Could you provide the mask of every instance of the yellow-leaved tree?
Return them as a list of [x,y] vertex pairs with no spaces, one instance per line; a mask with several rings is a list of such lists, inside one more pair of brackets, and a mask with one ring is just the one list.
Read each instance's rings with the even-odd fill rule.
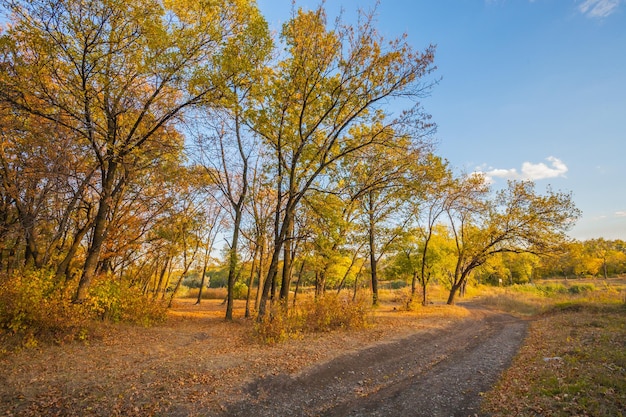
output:
[[[263,316],[270,291],[278,276],[280,255],[284,252],[280,298],[287,301],[291,278],[291,258],[295,215],[304,197],[314,188],[323,188],[328,182],[324,177],[330,174],[330,169],[347,156],[370,147],[379,149],[383,158],[385,146],[390,146],[402,139],[420,136],[428,122],[416,103],[432,83],[424,80],[433,69],[434,47],[429,45],[423,52],[414,51],[404,36],[389,42],[376,32],[373,14],[362,13],[357,26],[338,22],[333,26],[328,24],[324,8],[320,7],[312,11],[294,10],[292,18],[284,24],[281,34],[282,43],[285,47],[284,54],[268,76],[262,101],[257,106],[252,118],[253,127],[273,152],[276,195],[276,222],[273,250],[259,308],[259,317]],[[392,114],[389,106],[395,99],[411,105],[406,110]]]
[[208,102],[217,102],[227,80],[234,76],[228,55],[253,47],[258,33],[259,12],[253,0],[217,0],[209,2],[189,0],[104,0],[92,1],[70,0],[2,0],[2,7],[9,12],[10,23],[0,42],[0,99],[16,112],[51,122],[70,132],[96,173],[90,185],[95,192],[93,220],[88,224],[90,238],[75,298],[78,303],[84,300],[98,267],[101,253],[112,223],[113,205],[123,194],[137,169],[151,166],[140,162],[181,150],[183,137],[176,132],[176,124],[189,108]]

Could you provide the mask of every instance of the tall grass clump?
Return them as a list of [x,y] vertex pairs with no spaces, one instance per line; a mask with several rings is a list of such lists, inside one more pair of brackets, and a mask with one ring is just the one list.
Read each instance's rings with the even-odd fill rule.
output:
[[265,343],[274,344],[292,338],[297,338],[307,333],[327,332],[339,329],[354,329],[363,328],[368,325],[371,310],[368,301],[364,298],[353,301],[349,298],[339,296],[335,294],[326,294],[325,296],[305,299],[296,307],[286,312],[281,305],[274,306],[268,315],[256,324],[255,332],[259,340]]

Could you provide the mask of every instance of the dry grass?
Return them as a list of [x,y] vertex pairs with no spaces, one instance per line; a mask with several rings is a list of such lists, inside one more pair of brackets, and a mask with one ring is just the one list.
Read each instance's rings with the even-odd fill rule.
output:
[[566,286],[566,294],[561,293],[528,295],[522,292],[493,295],[484,301],[517,313],[528,314],[540,312],[530,326],[529,333],[522,348],[510,368],[506,371],[497,385],[485,396],[484,411],[494,416],[626,416],[626,303],[624,299],[624,280],[595,283],[593,288],[580,292],[579,282],[555,283]]
[[472,291],[472,297],[484,305],[497,309],[519,315],[529,317],[549,311],[560,305],[567,305],[571,303],[596,304],[626,304],[626,279],[596,280],[580,279],[578,280],[546,280],[538,283],[503,287],[492,287],[480,286]]
[[531,324],[528,337],[510,369],[506,371],[499,384],[485,396],[484,410],[494,416],[622,416],[626,411],[626,308],[619,306],[592,307],[579,305],[580,307],[545,315]]
[[219,300],[204,300],[197,306],[194,299],[179,299],[170,313],[167,322],[150,327],[123,324],[113,325],[101,324],[97,334],[81,343],[75,342],[13,352],[0,357],[0,415],[36,416],[47,415],[82,416],[211,415],[217,413],[226,400],[236,398],[246,382],[263,375],[281,372],[296,373],[317,362],[329,360],[336,356],[367,345],[405,336],[416,331],[443,327],[464,316],[462,307],[435,306],[412,312],[398,310],[395,305],[384,303],[373,311],[372,325],[365,328],[306,334],[298,339],[289,339],[275,346],[258,343],[253,336],[254,321],[243,319],[244,301],[235,302],[235,322],[224,321],[224,307]]

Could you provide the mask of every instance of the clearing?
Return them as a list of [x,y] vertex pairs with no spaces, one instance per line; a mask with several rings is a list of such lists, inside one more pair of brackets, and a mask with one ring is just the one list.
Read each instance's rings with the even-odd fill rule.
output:
[[466,416],[477,414],[482,393],[490,388],[518,350],[526,332],[527,321],[505,314],[486,310],[470,303],[459,306],[431,306],[414,313],[397,311],[391,305],[377,309],[373,327],[360,330],[309,335],[272,346],[262,345],[251,338],[253,321],[241,319],[226,324],[223,319],[223,307],[216,300],[205,300],[199,307],[188,301],[179,301],[167,323],[149,328],[125,325],[105,326],[100,334],[85,344],[78,343],[24,350],[0,358],[0,414],[5,415],[81,415],[240,416],[313,415],[333,416],[450,415]]

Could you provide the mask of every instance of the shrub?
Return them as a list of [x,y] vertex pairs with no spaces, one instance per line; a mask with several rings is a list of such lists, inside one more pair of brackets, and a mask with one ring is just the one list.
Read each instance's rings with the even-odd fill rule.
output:
[[164,320],[166,316],[166,309],[161,303],[155,302],[142,295],[138,288],[129,287],[127,283],[102,278],[95,282],[85,303],[81,304],[72,304],[72,297],[75,292],[74,286],[56,282],[52,272],[45,270],[18,271],[0,282],[0,328],[11,338],[11,342],[34,348],[40,341],[56,343],[73,340],[84,340],[88,338],[94,317],[115,322],[125,321],[145,325]]
[[582,294],[593,291],[597,288],[591,283],[587,283],[585,284],[576,284],[572,285],[567,289],[569,294]]
[[262,342],[268,344],[274,344],[282,342],[290,338],[296,338],[300,333],[298,329],[301,327],[298,323],[298,316],[294,314],[288,314],[282,306],[276,306],[271,308],[269,313],[259,321],[255,325],[254,329],[256,337]]
[[396,290],[408,287],[409,285],[405,280],[399,279],[398,280],[394,280],[381,283],[381,287],[384,287],[388,289],[395,290]]
[[236,281],[234,285],[233,290],[233,298],[238,299],[246,299],[248,290],[248,286],[244,283],[240,281]]
[[328,295],[307,301],[302,305],[303,315],[303,330],[307,332],[325,332],[340,328],[363,328],[367,323],[367,313],[369,310],[368,306],[364,299],[353,302],[349,299],[343,298],[333,294],[326,294]]
[[126,322],[147,325],[164,321],[166,317],[166,308],[165,304],[151,299],[143,295],[139,288],[130,285],[125,281],[102,278],[90,289],[88,300],[86,304],[93,315],[103,320],[107,320],[115,323],[122,322]]
[[39,340],[49,340],[55,342],[74,339],[82,339],[86,337],[86,330],[89,314],[85,306],[71,304],[71,289],[58,284],[54,280],[54,274],[46,270],[16,272],[0,282],[0,328],[14,336],[26,346],[36,346]]
[[260,340],[266,343],[277,343],[287,339],[300,337],[303,333],[326,332],[338,329],[350,329],[366,327],[369,321],[369,304],[365,297],[355,302],[334,294],[327,294],[322,297],[306,299],[300,306],[287,312],[280,305],[272,308],[269,314],[256,324],[255,333]]

